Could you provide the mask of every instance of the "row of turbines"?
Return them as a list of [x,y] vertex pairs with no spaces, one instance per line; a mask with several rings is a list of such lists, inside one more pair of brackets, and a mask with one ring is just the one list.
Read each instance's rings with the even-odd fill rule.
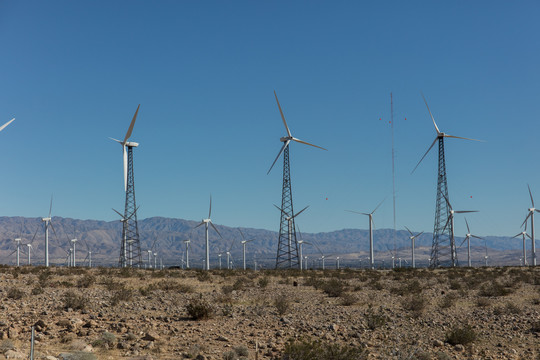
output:
[[[444,138],[451,138],[475,141],[479,140],[451,135],[440,131],[423,94],[422,96],[436,131],[436,137],[413,170],[414,172],[434,146],[438,142],[438,151],[437,190],[433,239],[429,266],[433,268],[444,266],[458,267],[457,250],[454,229],[454,214],[477,212],[473,210],[454,210],[449,199],[444,148]],[[267,172],[268,175],[283,153],[283,173],[281,206],[274,205],[280,212],[280,223],[275,268],[304,268],[308,265],[303,265],[302,245],[308,243],[298,239],[295,218],[308,208],[307,206],[297,213],[294,213],[292,191],[290,157],[289,153],[291,141],[324,150],[328,149],[299,139],[292,135],[275,91],[273,93],[287,134],[279,139],[283,144],[278,154]],[[157,254],[148,249],[148,261],[144,264],[138,229],[133,162],[133,150],[140,144],[130,140],[140,107],[139,104],[123,140],[109,138],[122,146],[125,204],[123,213],[113,209],[121,218],[122,226],[122,235],[118,265],[122,267],[140,267],[151,266],[151,255],[154,255],[154,267],[157,267]],[[531,265],[536,266],[535,234],[534,229],[534,213],[540,210],[535,208],[532,193],[529,186],[529,193],[532,205],[522,225],[526,229],[513,237],[521,236],[523,241],[523,263],[527,266],[526,238],[531,239]],[[205,250],[204,269],[210,270],[209,228],[210,227],[222,238],[218,230],[211,220],[212,202],[211,196],[208,217],[202,220],[195,228],[205,225]],[[369,216],[369,260],[371,269],[375,267],[373,236],[373,215],[385,200],[382,200],[371,213],[346,210],[353,213]],[[52,197],[49,216],[42,218],[45,230],[44,264],[49,267],[49,227],[55,232],[51,219]],[[466,218],[467,233],[461,245],[467,240],[468,266],[471,266],[470,245],[470,238],[483,239],[475,235],[472,235]],[[75,246],[77,241],[75,237],[69,241],[73,244],[66,253],[69,265],[76,265]],[[415,250],[415,239],[424,232],[415,234],[407,228],[410,235],[412,267],[416,267]],[[17,264],[19,264],[19,250],[21,245],[27,246],[29,260],[33,241],[24,245],[19,237],[16,241]],[[243,267],[246,268],[246,244],[255,239],[246,239],[241,231],[243,251]],[[184,241],[186,258],[181,261],[189,268],[189,253],[190,239]],[[234,243],[234,239],[227,253],[227,267],[230,267],[230,252]],[[12,119],[0,127],[1,131],[16,119]],[[395,248],[392,254],[392,267],[395,267]],[[88,251],[87,259],[91,264],[91,252],[86,243]],[[325,256],[317,246],[321,255],[323,269]],[[527,223],[530,219],[530,234],[527,233]],[[221,269],[221,251],[218,255]],[[486,247],[486,265],[487,263],[487,245]]]

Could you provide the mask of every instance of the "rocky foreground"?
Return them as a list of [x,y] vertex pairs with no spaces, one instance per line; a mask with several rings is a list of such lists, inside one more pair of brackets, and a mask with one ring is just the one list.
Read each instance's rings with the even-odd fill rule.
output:
[[540,268],[503,268],[378,271],[359,270],[303,271],[199,271],[174,269],[161,271],[101,268],[90,269],[82,268],[0,267],[0,358],[29,358],[32,326],[35,330],[35,359],[223,359],[227,360],[244,359],[348,360],[363,359],[540,359]]

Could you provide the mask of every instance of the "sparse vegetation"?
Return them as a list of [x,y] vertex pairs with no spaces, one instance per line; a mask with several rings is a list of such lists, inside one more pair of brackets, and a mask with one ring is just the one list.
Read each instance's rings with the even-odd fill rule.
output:
[[283,315],[289,311],[291,304],[289,297],[283,294],[281,294],[275,298],[274,303],[275,306],[279,315]]
[[385,325],[388,319],[388,318],[384,313],[382,307],[379,307],[379,310],[376,312],[373,308],[371,304],[370,304],[364,314],[364,315],[366,322],[367,327],[371,330],[375,330]]
[[367,359],[368,355],[364,348],[317,341],[315,340],[308,339],[300,341],[291,340],[286,346],[281,360],[358,360]]
[[478,335],[469,324],[464,326],[456,326],[451,329],[446,335],[446,342],[452,345],[459,345],[457,344],[466,345],[472,343],[477,340]]
[[208,319],[212,317],[214,313],[214,311],[211,305],[199,298],[200,299],[192,299],[186,306],[186,310],[190,318],[194,320],[201,320]]
[[69,290],[64,294],[63,299],[63,308],[65,309],[80,310],[85,309],[87,301],[83,296],[78,294],[73,291]]
[[19,300],[26,296],[26,293],[22,290],[16,287],[12,287],[8,289],[7,294],[6,293],[7,298],[15,300]]
[[104,331],[98,339],[93,342],[92,341],[92,346],[101,348],[108,349],[112,348],[116,342],[116,336],[110,332]]

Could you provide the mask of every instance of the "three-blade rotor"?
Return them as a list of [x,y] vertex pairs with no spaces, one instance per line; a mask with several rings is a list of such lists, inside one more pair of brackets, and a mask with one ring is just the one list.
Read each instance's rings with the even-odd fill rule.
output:
[[416,170],[422,161],[430,151],[438,140],[441,139],[441,140],[446,137],[467,140],[483,142],[482,140],[473,139],[469,138],[455,136],[447,134],[444,133],[440,131],[437,125],[431,112],[427,102],[423,94],[422,93],[422,97],[425,103],[429,113],[434,125],[437,135],[435,139],[412,171],[411,174]]
[[280,140],[284,143],[278,154],[275,159],[267,173],[268,175],[280,156],[290,143],[292,141],[315,147],[324,150],[328,150],[324,148],[304,141],[297,138],[293,137],[285,119],[284,115],[275,91],[274,93],[281,117],[287,133],[287,136],[281,138]]
[[123,141],[118,140],[113,138],[109,138],[121,144],[123,148],[123,159],[124,177],[125,191],[127,191],[127,183],[128,161],[128,155],[126,149],[127,144],[130,137],[132,133],[134,126],[138,113],[140,106],[140,104],[139,104],[131,122],[127,132]]

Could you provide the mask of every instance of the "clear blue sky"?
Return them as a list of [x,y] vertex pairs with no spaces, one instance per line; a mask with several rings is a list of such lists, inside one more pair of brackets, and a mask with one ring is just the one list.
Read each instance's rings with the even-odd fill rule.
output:
[[[467,217],[474,233],[481,235],[515,235],[530,205],[526,186],[529,182],[540,208],[540,150],[538,146],[540,85],[540,3],[536,1],[383,1],[371,2],[349,1],[12,1],[0,0],[0,123],[18,118],[0,134],[0,216],[46,216],[51,192],[55,195],[53,215],[85,219],[116,220],[111,208],[123,209],[122,148],[107,137],[123,138],[138,103],[142,107],[131,139],[141,143],[135,154],[136,193],[140,218],[160,216],[199,220],[207,215],[209,194],[214,195],[213,220],[218,224],[278,230],[280,213],[271,205],[281,201],[282,159],[266,174],[281,145],[279,138],[286,134],[272,93],[275,88],[294,136],[327,148],[328,152],[295,143],[291,147],[293,196],[296,209],[312,205],[297,221],[304,233],[353,228],[367,228],[367,218],[348,213],[343,210],[371,211],[383,198],[387,199],[375,216],[376,228],[392,228],[390,92],[394,93],[397,200],[397,224],[421,231],[433,231],[436,184],[436,148],[431,152],[412,176],[411,171],[436,135],[419,91],[424,93],[441,130],[453,135],[486,140],[480,143],[451,139],[445,143],[450,197],[455,209],[481,211]],[[465,233],[463,217],[456,218],[457,233]]]

